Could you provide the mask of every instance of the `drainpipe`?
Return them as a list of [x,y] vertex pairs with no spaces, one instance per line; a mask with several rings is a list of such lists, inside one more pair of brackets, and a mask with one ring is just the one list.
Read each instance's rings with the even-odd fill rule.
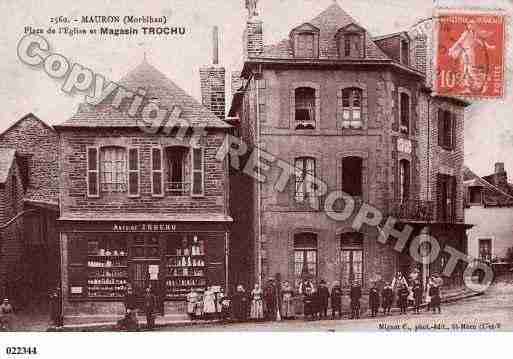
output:
[[[257,237],[258,241],[257,246],[257,268],[258,282],[261,287],[262,285],[262,258],[261,253],[262,243],[261,239],[262,233],[262,226],[261,215],[262,211],[261,204],[261,183],[257,180],[257,209],[258,207],[257,230],[258,232]],[[260,149],[260,133],[261,129],[260,122],[259,99],[259,80],[255,75],[256,99],[256,116],[257,138],[256,142],[257,146],[257,155],[258,163],[260,163],[261,152]],[[261,65],[259,65],[258,73],[261,73]],[[258,177],[260,177],[260,169],[258,166]]]

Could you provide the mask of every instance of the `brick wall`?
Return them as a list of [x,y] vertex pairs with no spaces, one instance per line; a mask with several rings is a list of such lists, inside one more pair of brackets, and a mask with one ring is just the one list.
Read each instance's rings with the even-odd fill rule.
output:
[[[208,213],[227,213],[226,181],[227,175],[227,170],[224,162],[219,162],[215,157],[224,140],[224,133],[220,131],[212,131],[206,136],[202,137],[201,145],[204,149],[204,164],[205,172],[204,183],[205,193],[204,197],[177,196],[153,197],[151,193],[151,148],[155,146],[168,146],[177,144],[174,139],[170,137],[150,135],[133,130],[112,130],[108,132],[100,130],[82,131],[68,131],[61,132],[61,170],[60,174],[61,188],[61,214],[72,212],[129,213]],[[126,193],[116,194],[101,194],[99,198],[88,198],[87,193],[87,173],[86,150],[87,146],[114,145],[126,147],[132,146],[140,149],[140,197],[130,199]]]

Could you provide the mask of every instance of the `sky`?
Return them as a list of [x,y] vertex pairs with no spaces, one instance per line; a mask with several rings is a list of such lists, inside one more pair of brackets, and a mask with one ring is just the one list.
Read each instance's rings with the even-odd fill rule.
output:
[[[0,89],[0,132],[30,111],[48,124],[58,124],[72,116],[83,98],[80,94],[68,95],[61,91],[62,81],[52,79],[39,68],[32,68],[18,60],[16,48],[26,26],[48,29],[51,17],[62,16],[76,18],[99,15],[168,16],[168,26],[186,27],[186,34],[182,36],[160,36],[141,35],[130,37],[102,37],[98,35],[47,35],[52,51],[60,53],[71,61],[87,67],[111,80],[116,81],[146,58],[152,64],[196,98],[200,100],[199,68],[212,62],[212,26],[217,25],[220,30],[220,63],[230,72],[242,67],[242,34],[247,16],[244,0],[155,0],[151,1],[127,0],[94,0],[54,1],[28,0],[21,2],[17,0],[0,0],[0,51],[2,55]],[[506,61],[507,66],[506,75],[507,87],[505,99],[477,102],[468,108],[465,120],[465,162],[477,175],[491,174],[495,162],[505,162],[506,170],[513,176],[513,108],[511,55],[513,47],[509,46]],[[430,15],[434,3],[430,0],[337,0],[340,5],[374,36],[410,29],[416,21]],[[334,0],[258,0],[259,14],[264,22],[264,42],[270,44],[287,37],[292,28],[313,18],[332,4]],[[438,6],[474,6],[505,9],[510,14],[513,8],[512,0],[439,0]],[[508,31],[507,44],[511,42],[513,33]]]

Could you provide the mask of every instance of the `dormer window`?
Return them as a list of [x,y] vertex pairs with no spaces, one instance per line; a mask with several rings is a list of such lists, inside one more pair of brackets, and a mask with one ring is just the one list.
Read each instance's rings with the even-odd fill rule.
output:
[[357,25],[352,24],[344,28],[340,29],[336,36],[338,47],[339,57],[342,58],[352,59],[356,59],[364,57],[364,53],[365,43],[364,41],[365,37],[365,31]]
[[409,65],[410,63],[410,50],[409,41],[405,39],[402,39],[400,43],[400,48],[401,54],[400,52],[401,63],[405,65]]
[[290,34],[290,38],[292,42],[293,48],[294,56],[298,58],[319,58],[319,29],[318,29],[312,25],[306,23],[294,29]]

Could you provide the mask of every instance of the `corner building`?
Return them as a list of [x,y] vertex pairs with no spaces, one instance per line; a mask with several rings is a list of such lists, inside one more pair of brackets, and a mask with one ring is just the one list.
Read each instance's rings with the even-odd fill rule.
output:
[[[331,283],[338,279],[346,289],[352,279],[359,280],[366,289],[375,281],[390,281],[397,270],[408,274],[415,268],[421,271],[424,279],[432,272],[441,272],[448,258],[442,256],[431,264],[418,264],[409,256],[409,244],[402,253],[394,250],[395,239],[390,238],[387,244],[378,243],[378,229],[365,225],[358,232],[352,228],[353,218],[363,202],[380,210],[384,217],[392,216],[398,219],[396,229],[401,230],[408,224],[414,228],[411,238],[420,233],[429,233],[439,240],[443,249],[446,244],[466,253],[462,178],[464,109],[468,104],[460,100],[432,96],[426,81],[426,39],[414,38],[404,32],[374,38],[336,3],[318,16],[292,29],[287,38],[274,45],[264,45],[262,17],[249,17],[244,35],[244,66],[237,83],[229,115],[239,118],[240,125],[235,131],[250,147],[259,143],[259,148],[296,168],[284,191],[276,191],[275,184],[282,170],[276,166],[265,172],[266,183],[249,185],[246,192],[253,193],[253,214],[246,222],[254,234],[255,282],[278,276],[297,284],[301,278],[306,276]],[[315,195],[305,184],[308,175],[316,177],[327,183],[328,192],[343,190],[355,199],[356,209],[352,217],[342,222],[330,219],[323,210],[325,197],[320,197],[320,210],[311,209],[308,198]],[[460,285],[462,268],[459,264],[455,273],[445,278],[445,285]],[[239,230],[239,220],[248,217],[233,212],[235,219],[234,233]]]
[[[107,315],[124,313],[123,299],[127,286],[131,286],[141,300],[146,286],[151,285],[158,297],[159,311],[165,314],[185,313],[185,297],[191,289],[203,290],[208,286],[226,287],[228,279],[228,253],[231,219],[228,208],[229,182],[226,162],[216,160],[215,156],[230,126],[209,110],[196,101],[145,60],[117,83],[121,86],[97,106],[82,105],[72,118],[55,127],[60,138],[60,216],[58,220],[61,246],[63,304],[65,317],[84,314]],[[122,102],[119,108],[115,106],[117,93],[124,90],[145,92],[142,107],[153,101],[170,112],[179,107],[178,124],[171,122],[149,127],[139,112],[133,117],[129,116],[130,101]]]

